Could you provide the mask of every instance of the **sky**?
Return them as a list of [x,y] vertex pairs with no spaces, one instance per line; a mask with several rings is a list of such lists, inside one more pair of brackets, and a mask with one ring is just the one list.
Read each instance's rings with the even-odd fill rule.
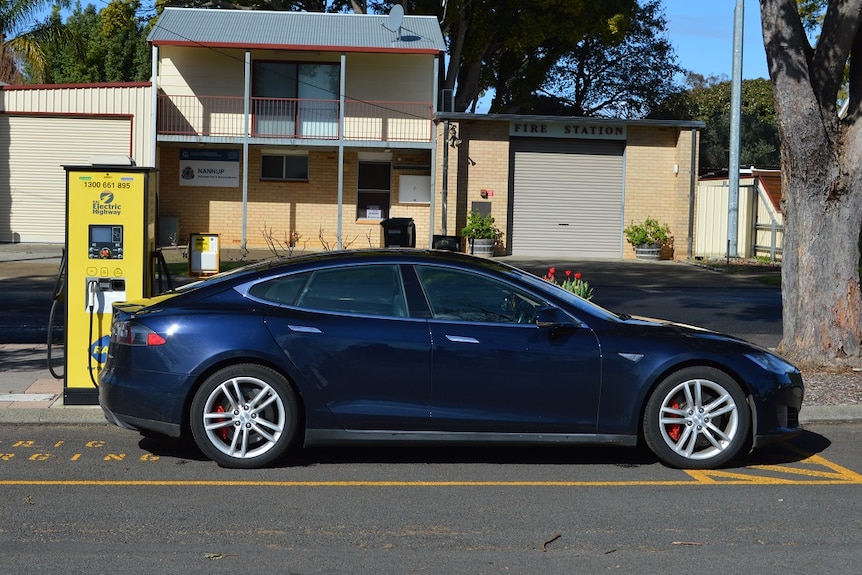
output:
[[[729,80],[732,76],[734,20],[736,0],[663,0],[667,25],[667,37],[675,49],[679,63],[683,68],[706,76],[725,75]],[[742,58],[743,62],[743,79],[769,78],[760,24],[760,10],[758,0],[744,0],[744,17]]]

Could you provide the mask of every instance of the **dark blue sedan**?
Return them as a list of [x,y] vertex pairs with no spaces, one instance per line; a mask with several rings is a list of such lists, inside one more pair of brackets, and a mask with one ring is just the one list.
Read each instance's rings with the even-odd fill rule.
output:
[[799,371],[777,355],[738,339],[690,326],[611,313],[547,281],[496,261],[440,251],[390,250],[332,252],[253,264],[151,299],[115,304],[108,360],[100,375],[99,400],[108,420],[125,428],[177,437],[190,433],[206,455],[226,467],[249,468],[270,465],[293,446],[365,442],[478,442],[637,445],[641,440],[667,465],[684,468],[719,467],[744,450],[798,433],[803,384]]

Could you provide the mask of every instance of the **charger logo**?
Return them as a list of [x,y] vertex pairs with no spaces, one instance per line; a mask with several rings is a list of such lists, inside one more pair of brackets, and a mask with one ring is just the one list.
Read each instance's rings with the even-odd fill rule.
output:
[[90,345],[90,354],[98,363],[105,363],[107,359],[108,348],[110,340],[110,335],[106,335]]
[[118,216],[121,215],[122,205],[114,202],[115,198],[114,193],[110,192],[101,192],[98,200],[93,200],[93,204],[92,211],[93,215],[114,215]]

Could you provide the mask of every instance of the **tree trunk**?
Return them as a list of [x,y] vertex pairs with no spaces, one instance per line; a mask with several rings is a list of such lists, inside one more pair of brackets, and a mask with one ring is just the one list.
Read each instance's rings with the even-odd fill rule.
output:
[[802,367],[862,365],[862,296],[860,292],[860,232],[862,226],[862,140],[858,122],[839,118],[837,112],[837,83],[849,53],[849,44],[842,46],[849,33],[851,39],[858,34],[861,0],[848,1],[826,18],[820,43],[835,49],[827,55],[811,49],[798,16],[795,0],[760,0],[764,40],[774,92],[781,145],[785,234],[782,261],[783,335],[779,351]]

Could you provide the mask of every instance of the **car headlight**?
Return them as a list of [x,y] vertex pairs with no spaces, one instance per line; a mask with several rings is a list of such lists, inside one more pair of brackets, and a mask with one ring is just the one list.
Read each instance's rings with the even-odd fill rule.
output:
[[765,370],[772,373],[781,374],[798,371],[795,366],[779,356],[765,352],[745,354],[746,357]]

